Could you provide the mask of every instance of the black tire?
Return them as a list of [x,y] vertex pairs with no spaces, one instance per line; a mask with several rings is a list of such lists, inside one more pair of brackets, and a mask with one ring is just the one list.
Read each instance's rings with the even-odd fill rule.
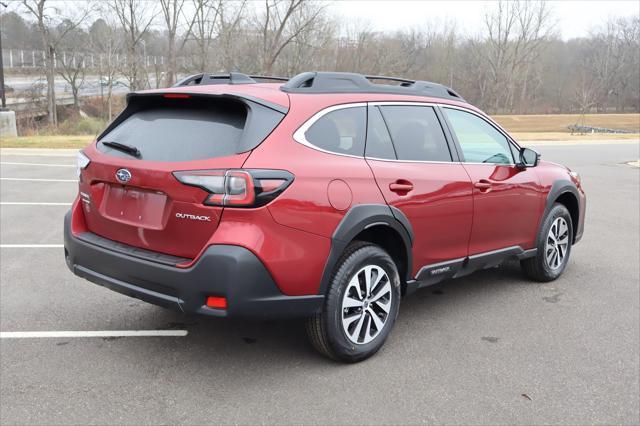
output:
[[[329,285],[322,312],[307,319],[306,325],[307,333],[312,344],[320,353],[334,360],[351,363],[362,361],[373,355],[381,348],[394,325],[399,309],[401,294],[400,278],[396,265],[388,253],[378,246],[367,242],[354,242],[348,246],[338,263]],[[390,308],[388,314],[384,318],[385,323],[370,342],[360,344],[354,343],[347,335],[343,327],[342,318],[343,314],[342,301],[351,279],[363,268],[369,265],[373,265],[383,269],[386,274],[391,285],[390,298]],[[373,318],[368,318],[368,322],[373,322]]]
[[[570,213],[564,205],[555,203],[544,219],[537,238],[537,253],[535,257],[522,260],[520,263],[525,276],[539,282],[548,282],[557,279],[564,271],[569,260],[573,238],[573,226]],[[563,218],[567,225],[568,242],[565,254],[559,265],[555,268],[549,265],[546,254],[546,245],[551,227],[558,218]]]

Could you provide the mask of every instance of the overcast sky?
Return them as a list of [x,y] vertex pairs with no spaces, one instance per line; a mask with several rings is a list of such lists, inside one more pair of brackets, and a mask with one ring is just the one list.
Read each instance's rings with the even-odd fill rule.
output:
[[[383,31],[393,31],[406,28],[420,27],[432,22],[436,23],[455,22],[457,30],[470,35],[479,31],[482,26],[482,17],[485,10],[492,7],[492,1],[467,0],[449,1],[407,1],[339,0],[330,5],[330,10],[338,16],[342,16],[348,21],[369,24],[371,28]],[[640,15],[640,0],[616,1],[549,1],[557,22],[557,32],[564,39],[585,36],[591,27],[601,25],[610,17]]]

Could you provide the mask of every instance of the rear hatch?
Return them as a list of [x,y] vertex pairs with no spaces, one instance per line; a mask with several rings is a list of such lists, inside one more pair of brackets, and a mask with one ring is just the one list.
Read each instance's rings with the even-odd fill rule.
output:
[[90,233],[120,243],[151,251],[189,259],[196,257],[216,230],[224,207],[203,204],[210,194],[203,188],[186,185],[178,181],[173,172],[192,170],[221,170],[241,168],[253,148],[260,144],[284,117],[285,111],[274,105],[236,95],[213,95],[172,93],[133,94],[129,96],[127,107],[84,153],[91,162],[81,171],[80,193],[86,225]]

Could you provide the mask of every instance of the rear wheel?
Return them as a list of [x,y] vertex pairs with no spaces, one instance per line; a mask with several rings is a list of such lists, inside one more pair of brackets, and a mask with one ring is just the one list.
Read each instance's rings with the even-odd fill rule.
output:
[[526,276],[540,282],[546,282],[554,280],[562,274],[569,260],[573,238],[573,231],[571,215],[565,206],[560,204],[555,204],[545,218],[542,225],[538,236],[537,245],[537,256],[527,259],[521,261],[522,268]]
[[400,300],[400,280],[397,268],[390,256],[380,247],[369,243],[357,242],[350,245],[338,263],[329,287],[322,312],[307,319],[307,332],[311,342],[318,351],[331,358],[345,362],[356,362],[361,361],[375,354],[384,343],[392,328],[398,313]]

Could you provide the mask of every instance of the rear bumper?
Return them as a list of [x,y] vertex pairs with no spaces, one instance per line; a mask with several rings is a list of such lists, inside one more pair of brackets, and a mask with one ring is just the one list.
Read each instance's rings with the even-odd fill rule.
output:
[[[151,303],[187,313],[195,313],[223,317],[281,318],[310,316],[321,309],[323,299],[322,295],[290,296],[282,294],[261,261],[250,251],[240,246],[226,245],[211,245],[192,267],[183,269],[135,257],[99,246],[73,236],[70,225],[71,212],[67,212],[64,222],[64,235],[65,257],[67,265],[73,273],[94,283],[126,295]],[[205,306],[206,296],[222,296],[227,298],[227,309],[215,309]]]

